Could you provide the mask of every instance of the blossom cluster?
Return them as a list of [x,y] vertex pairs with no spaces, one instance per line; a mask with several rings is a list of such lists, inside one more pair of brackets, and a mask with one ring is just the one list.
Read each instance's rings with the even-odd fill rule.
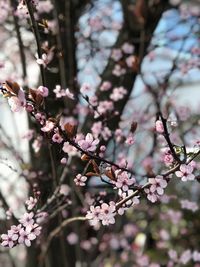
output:
[[116,207],[115,203],[111,201],[109,204],[105,203],[103,203],[99,206],[90,206],[90,210],[88,212],[87,210],[86,218],[90,220],[90,224],[94,226],[98,224],[101,220],[102,225],[106,225],[113,224],[115,223]]
[[39,226],[36,222],[33,211],[29,213],[26,213],[22,216],[20,220],[19,219],[20,224],[11,226],[10,230],[7,231],[7,234],[2,234],[1,237],[1,244],[2,246],[11,248],[17,245],[18,244],[24,244],[29,247],[31,246],[31,242],[37,238],[37,236],[39,236],[41,232],[41,226]]

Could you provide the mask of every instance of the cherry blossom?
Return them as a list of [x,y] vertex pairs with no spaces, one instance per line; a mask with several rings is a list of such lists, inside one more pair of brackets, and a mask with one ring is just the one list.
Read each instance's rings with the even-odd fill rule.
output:
[[37,89],[37,93],[38,91],[43,97],[47,97],[49,94],[49,89],[48,88],[43,86],[39,86]]
[[180,167],[180,170],[175,173],[177,177],[181,178],[181,179],[183,182],[188,181],[194,180],[195,178],[194,174],[192,174],[193,170],[193,166],[192,168],[191,164],[187,165],[186,164],[182,164]]
[[8,234],[2,234],[1,237],[2,240],[1,244],[2,246],[11,248],[13,247],[15,242],[18,238],[18,235],[11,230],[10,231],[9,229]]
[[34,214],[35,213],[31,212],[29,213],[25,213],[19,221],[23,226],[27,227],[28,225],[32,225],[34,222],[34,218],[33,220]]
[[88,133],[84,139],[78,141],[78,145],[84,150],[86,151],[93,152],[95,151],[99,142],[99,141],[98,137],[97,139],[94,139],[91,133]]
[[85,182],[87,181],[87,177],[85,176],[80,175],[82,174],[78,174],[74,180],[75,184],[78,186],[84,186],[87,184]]
[[32,210],[35,206],[37,203],[38,202],[36,198],[30,197],[29,200],[28,200],[25,202],[27,206],[28,211],[29,210]]
[[31,230],[29,227],[28,229],[26,228],[25,230],[23,229],[22,228],[19,232],[19,237],[18,242],[19,244],[23,244],[23,242],[26,246],[30,247],[31,245],[31,241],[35,239],[36,239],[36,235],[32,233],[31,234]]
[[46,123],[41,129],[43,132],[48,132],[52,130],[53,130],[53,129],[55,125],[55,123],[51,121],[47,120]]
[[150,186],[149,190],[153,193],[155,193],[159,195],[163,195],[164,193],[164,188],[168,187],[167,186],[167,184],[166,180],[164,180],[162,176],[159,175],[154,178],[149,178],[148,180],[150,184]]
[[103,225],[105,225],[114,224],[115,222],[115,218],[114,218],[116,213],[115,212],[116,209],[115,204],[114,202],[110,202],[109,205],[107,203],[103,203],[101,206],[101,212],[99,216],[100,220],[101,220]]
[[128,173],[124,171],[122,172],[121,170],[117,170],[116,172],[115,170],[115,174],[117,178],[117,180],[118,181],[114,182],[117,188],[122,189],[124,191],[128,191],[129,187],[130,186],[134,184],[135,182],[135,178],[133,177],[129,177]]
[[127,91],[124,87],[120,86],[122,87],[114,88],[112,94],[110,95],[110,99],[111,99],[116,102],[116,101],[120,101],[118,100],[123,99],[123,98],[127,93]]
[[87,211],[86,217],[89,221],[90,219],[90,223],[93,227],[94,226],[98,224],[100,220],[99,216],[100,216],[101,209],[100,206],[96,206],[95,208],[92,204],[92,206],[90,206],[90,209],[91,210]]
[[66,153],[69,154],[67,155],[72,157],[73,156],[79,155],[79,153],[77,149],[73,146],[68,143],[70,142],[64,142],[62,150]]
[[52,137],[52,141],[56,143],[60,143],[58,144],[62,143],[63,139],[59,133],[55,133]]

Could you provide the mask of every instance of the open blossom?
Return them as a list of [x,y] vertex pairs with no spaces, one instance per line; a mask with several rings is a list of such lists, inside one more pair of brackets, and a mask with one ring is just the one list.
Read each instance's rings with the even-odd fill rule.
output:
[[25,213],[21,219],[19,221],[22,225],[26,227],[26,226],[31,225],[34,223],[34,218],[33,220],[34,214],[35,213],[31,212],[29,213]]
[[52,141],[56,143],[60,143],[58,144],[62,143],[63,139],[59,133],[55,133],[52,137]]
[[90,205],[90,209],[91,210],[87,211],[86,217],[89,221],[90,219],[90,224],[94,226],[98,224],[100,220],[99,216],[101,211],[100,206],[95,206],[97,207],[91,206]]
[[31,197],[25,202],[27,206],[27,207],[28,210],[32,210],[35,206],[37,203],[37,199],[32,197]]
[[163,195],[164,191],[164,187],[165,188],[167,187],[167,183],[166,180],[164,180],[162,176],[159,175],[154,178],[149,178],[148,180],[150,184],[151,184],[149,190],[151,191],[149,192],[155,193],[159,195]]
[[116,209],[115,204],[114,202],[110,202],[109,204],[105,203],[102,203],[101,206],[95,206],[97,207],[92,206],[90,207],[90,211],[87,211],[87,213],[86,218],[90,220],[90,224],[94,226],[98,224],[101,221],[103,225],[105,225],[114,224],[115,222]]
[[123,99],[123,97],[127,94],[127,90],[122,86],[121,87],[117,87],[113,89],[113,91],[110,96],[110,100],[111,99],[116,102],[117,101]]
[[187,165],[186,164],[182,164],[180,167],[180,170],[175,172],[176,176],[181,178],[182,181],[188,181],[196,179],[194,178],[196,177],[192,174],[193,170],[193,166],[191,164]]
[[101,211],[99,217],[102,222],[103,226],[104,225],[114,224],[115,222],[116,209],[115,204],[114,202],[110,202],[109,205],[106,203],[101,204]]
[[31,241],[35,239],[36,239],[36,235],[35,234],[31,232],[31,228],[24,228],[26,229],[21,229],[19,232],[19,236],[18,243],[20,244],[24,243],[26,246],[30,247],[31,245]]
[[85,138],[86,139],[83,139],[78,141],[78,145],[84,150],[88,151],[93,152],[95,151],[99,142],[99,139],[94,139],[91,133],[88,133]]
[[8,234],[2,234],[1,237],[2,240],[1,244],[2,246],[12,248],[14,246],[15,242],[18,238],[18,233],[17,235],[14,231],[10,230],[9,229]]
[[45,126],[44,126],[40,129],[44,132],[48,132],[52,130],[54,128],[55,124],[54,122],[47,120]]
[[77,186],[85,186],[86,185],[85,182],[87,181],[87,177],[85,176],[80,175],[82,174],[78,174],[74,180],[74,182],[75,182]]
[[151,190],[147,188],[145,189],[144,190],[147,195],[147,199],[153,203],[155,203],[158,199],[158,195],[155,193],[151,191],[149,191]]
[[97,111],[101,114],[103,114],[107,112],[108,111],[112,111],[114,108],[113,102],[112,101],[108,101],[107,100],[103,101],[100,101],[98,107],[97,106]]
[[133,177],[129,177],[128,173],[126,171],[120,172],[122,171],[118,170],[114,172],[116,173],[115,174],[117,178],[117,180],[118,181],[114,182],[117,188],[122,189],[124,191],[128,191],[130,185],[133,185],[135,182],[135,178]]

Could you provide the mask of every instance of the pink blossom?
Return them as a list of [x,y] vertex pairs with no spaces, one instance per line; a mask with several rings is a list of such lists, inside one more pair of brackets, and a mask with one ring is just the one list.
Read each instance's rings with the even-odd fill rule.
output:
[[52,52],[50,52],[47,54],[43,53],[41,58],[39,58],[35,61],[40,65],[43,65],[44,68],[46,68],[48,64],[49,64],[53,57],[53,56]]
[[114,218],[116,214],[115,212],[116,210],[115,204],[114,202],[110,202],[109,205],[106,203],[101,204],[101,211],[99,217],[102,222],[103,226],[104,225],[114,224],[115,222],[115,218]]
[[34,223],[34,218],[33,220],[34,214],[35,213],[31,212],[29,213],[25,213],[19,221],[24,227],[25,225],[25,227],[29,225],[33,225]]
[[78,186],[84,186],[87,184],[85,182],[87,181],[87,177],[85,176],[80,175],[82,174],[78,174],[74,180],[75,184]]
[[95,206],[97,207],[91,206],[90,205],[90,209],[91,210],[87,211],[86,217],[89,221],[90,219],[90,224],[94,226],[98,224],[100,220],[99,215],[100,217],[100,213],[101,211],[100,206]]
[[61,164],[66,164],[67,162],[67,158],[63,157],[60,161]]
[[180,166],[180,170],[175,172],[176,176],[181,178],[182,181],[190,181],[195,179],[195,177],[192,173],[193,171],[193,167],[190,165],[183,164]]
[[63,145],[62,151],[63,150],[66,154],[67,152],[68,156],[75,156],[79,154],[78,150],[73,146],[68,143],[70,142],[65,142]]
[[129,177],[128,173],[124,171],[122,172],[121,170],[117,170],[116,172],[115,170],[115,174],[117,178],[117,180],[118,181],[114,182],[117,188],[122,189],[124,191],[128,191],[130,185],[133,185],[135,182],[135,178],[133,177]]
[[144,190],[147,195],[148,200],[152,202],[153,203],[155,203],[158,199],[158,198],[157,194],[152,192],[147,188]]
[[19,244],[23,244],[23,242],[26,246],[30,247],[31,245],[31,241],[35,239],[36,239],[36,235],[33,233],[32,233],[30,228],[25,228],[27,229],[21,229],[19,232],[19,237],[18,242]]
[[93,152],[95,151],[99,142],[99,139],[94,139],[91,133],[88,133],[85,138],[85,139],[80,140],[79,139],[78,144],[83,150]]
[[2,234],[1,236],[2,242],[1,244],[2,246],[12,248],[14,246],[15,242],[18,238],[18,234],[14,233],[11,229],[10,231],[9,229],[8,234]]
[[161,134],[165,133],[164,132],[164,129],[163,124],[160,120],[157,120],[156,123],[156,131]]
[[113,89],[113,91],[110,96],[110,100],[111,99],[116,102],[117,101],[122,100],[120,99],[124,99],[122,98],[127,94],[127,90],[122,86],[121,87],[117,87]]
[[131,135],[130,135],[126,138],[125,143],[128,145],[133,145],[135,142],[135,140],[133,136]]
[[30,234],[32,233],[33,235],[38,236],[42,233],[41,232],[42,227],[37,224],[38,223],[36,223],[32,225],[28,225],[26,228],[26,232]]
[[62,143],[63,139],[59,133],[55,133],[52,137],[52,141],[56,143],[60,143],[58,144]]
[[158,175],[159,176],[157,176],[154,178],[149,178],[148,180],[150,184],[151,184],[149,190],[150,188],[150,192],[155,193],[159,195],[163,195],[164,194],[164,190],[163,189],[167,187],[167,183],[166,180],[163,179],[163,177]]
[[36,198],[31,197],[25,202],[27,206],[28,211],[29,210],[32,210],[35,206],[37,203],[38,202]]
[[49,95],[49,91],[47,87],[41,86],[39,86],[37,90],[37,92],[43,96],[43,97],[47,97]]
[[48,132],[52,130],[54,128],[55,124],[54,122],[47,120],[45,126],[44,126],[40,129],[44,132]]
[[114,106],[112,101],[108,101],[106,100],[104,101],[100,101],[98,107],[97,106],[97,111],[101,114],[105,114],[106,112],[111,111],[114,109]]
[[52,10],[53,10],[54,7],[50,0],[46,0],[44,1],[38,1],[38,3],[36,7],[38,12],[41,13],[48,13]]

